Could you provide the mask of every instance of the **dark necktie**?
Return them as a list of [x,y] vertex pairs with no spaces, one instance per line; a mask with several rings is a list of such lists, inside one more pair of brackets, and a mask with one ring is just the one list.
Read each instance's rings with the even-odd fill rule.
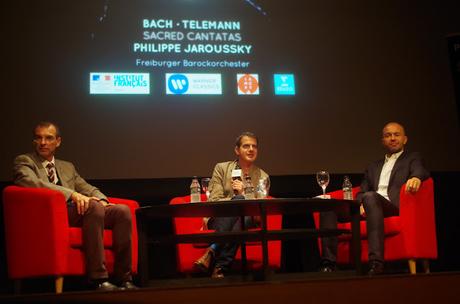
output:
[[55,184],[55,167],[53,163],[48,163],[46,167],[47,169],[49,183],[50,182]]

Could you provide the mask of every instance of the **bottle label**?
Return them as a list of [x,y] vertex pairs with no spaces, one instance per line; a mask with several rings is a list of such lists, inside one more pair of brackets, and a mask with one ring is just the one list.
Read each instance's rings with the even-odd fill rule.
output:
[[252,190],[253,191],[249,190],[250,191],[246,190],[245,191],[245,195],[244,193],[245,199],[254,199],[255,197],[254,191]]
[[343,191],[343,199],[348,200],[353,200],[353,196],[351,191],[350,190],[347,190]]
[[199,192],[197,193],[191,193],[191,201],[192,203],[196,202],[200,202],[201,200],[201,196]]

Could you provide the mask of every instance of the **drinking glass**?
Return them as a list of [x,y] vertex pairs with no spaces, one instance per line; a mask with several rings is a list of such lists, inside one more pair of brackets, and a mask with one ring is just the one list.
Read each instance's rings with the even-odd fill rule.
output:
[[[270,187],[270,182],[269,178],[262,178],[264,188],[265,188],[267,192],[268,192],[268,191]],[[260,179],[259,182],[260,183],[261,183]]]
[[209,186],[210,178],[202,178],[201,181],[201,187],[203,191],[206,195],[207,200],[209,199],[210,193],[208,188]]
[[322,188],[323,192],[323,198],[327,197],[326,196],[325,194],[326,192],[326,187],[328,186],[329,182],[330,179],[329,174],[327,171],[321,170],[323,171],[318,171],[316,174],[316,178],[319,186]]

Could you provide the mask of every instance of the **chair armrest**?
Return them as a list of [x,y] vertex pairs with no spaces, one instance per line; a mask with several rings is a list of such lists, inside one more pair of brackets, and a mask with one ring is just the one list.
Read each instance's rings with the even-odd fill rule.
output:
[[330,195],[330,198],[335,199],[342,199],[343,197],[343,192],[340,188],[339,190],[328,192],[327,191],[326,195]]
[[435,222],[434,197],[433,180],[430,178],[423,182],[418,192],[416,193],[405,193],[405,184],[401,187],[400,196],[400,206],[401,230],[405,236],[405,241],[408,248],[416,248],[417,244],[423,244],[423,248],[426,248],[429,257],[434,257],[431,255],[437,255],[436,230]]
[[49,265],[49,260],[54,261],[56,269],[64,269],[65,265],[60,265],[67,262],[67,251],[70,247],[69,242],[69,231],[67,209],[66,202],[63,194],[58,191],[41,188],[29,188],[14,186],[9,186],[4,189],[3,195],[6,247],[10,277],[20,276],[22,270],[29,268],[40,268],[40,265]]
[[[179,217],[173,218],[173,229],[175,234],[181,234],[200,233],[203,231],[204,221],[203,223],[204,217],[187,217],[183,218]],[[190,195],[184,195],[186,196],[175,197],[170,200],[169,204],[172,205],[186,204],[191,203],[191,199]],[[206,203],[206,195],[201,193],[201,201]]]
[[137,202],[133,200],[118,198],[109,197],[108,200],[110,203],[117,204],[122,204],[126,205],[130,208],[133,215],[135,215],[135,210],[140,207],[139,206],[138,202]]

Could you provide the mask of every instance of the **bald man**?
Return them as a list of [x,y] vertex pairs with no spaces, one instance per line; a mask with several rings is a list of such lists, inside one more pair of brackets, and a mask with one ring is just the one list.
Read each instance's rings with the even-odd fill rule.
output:
[[[390,122],[385,125],[382,131],[382,143],[386,153],[383,158],[370,164],[367,168],[356,199],[361,202],[361,215],[366,221],[368,239],[369,275],[376,275],[384,273],[384,218],[399,215],[399,199],[401,186],[406,182],[406,191],[414,193],[418,191],[423,180],[429,178],[429,172],[425,169],[421,155],[416,152],[407,152],[404,148],[408,140],[403,126],[396,122]],[[322,238],[322,258],[320,272],[331,272],[336,271],[337,237]],[[350,214],[337,214],[333,212],[323,212],[320,217],[320,227],[326,229],[335,229],[338,221],[350,221]]]

